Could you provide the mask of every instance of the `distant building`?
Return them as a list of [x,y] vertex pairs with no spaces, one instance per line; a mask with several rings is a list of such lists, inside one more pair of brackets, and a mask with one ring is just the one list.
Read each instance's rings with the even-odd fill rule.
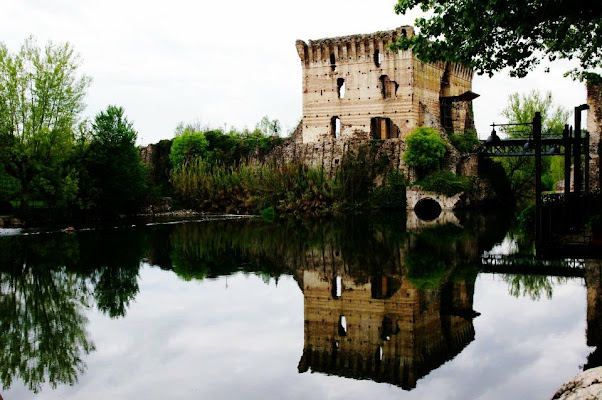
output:
[[388,46],[401,36],[412,36],[414,31],[412,26],[402,26],[395,30],[364,35],[355,35],[311,41],[307,44],[299,39],[295,44],[303,67],[303,116],[300,133],[304,144],[337,138],[342,140],[363,139],[402,139],[417,126],[428,126],[447,132],[461,132],[475,127],[470,104],[478,95],[471,91],[473,71],[463,66],[448,62],[429,64],[422,63],[409,51],[392,52]]

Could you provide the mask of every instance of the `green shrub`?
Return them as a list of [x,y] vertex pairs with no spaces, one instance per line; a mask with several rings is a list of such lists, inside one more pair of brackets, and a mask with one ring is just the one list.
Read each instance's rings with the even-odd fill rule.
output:
[[524,233],[531,234],[535,231],[535,225],[536,211],[534,205],[530,205],[525,208],[519,213],[518,218],[518,222],[520,231]]
[[180,135],[176,136],[173,140],[170,153],[169,158],[174,168],[180,167],[184,162],[189,161],[195,158],[206,156],[206,150],[209,144],[205,136],[202,132],[193,132],[185,129]]
[[271,207],[264,208],[261,213],[262,219],[267,222],[273,222],[275,218],[275,212],[274,207],[270,206]]
[[416,182],[423,190],[440,194],[447,196],[452,196],[463,191],[467,191],[470,187],[471,182],[471,178],[466,176],[457,175],[450,171],[437,171],[427,176],[422,180]]
[[449,136],[451,144],[462,154],[467,154],[473,152],[480,143],[475,131],[468,130],[462,134],[450,134]]
[[396,170],[388,174],[386,183],[379,187],[374,188],[370,195],[370,205],[372,208],[383,209],[405,209],[406,205],[406,180],[403,174]]
[[425,172],[438,169],[441,160],[444,156],[446,152],[446,147],[445,143],[437,131],[431,128],[423,127],[418,127],[410,134],[406,138],[407,149],[402,157],[408,166],[414,167]]
[[542,189],[544,191],[553,191],[555,190],[556,182],[553,177],[549,174],[546,174],[541,177]]

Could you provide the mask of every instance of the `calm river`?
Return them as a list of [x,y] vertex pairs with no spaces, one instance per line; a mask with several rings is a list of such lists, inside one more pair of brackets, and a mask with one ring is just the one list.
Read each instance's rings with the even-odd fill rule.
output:
[[600,261],[579,261],[578,277],[506,274],[502,269],[484,268],[483,254],[531,254],[531,243],[508,233],[507,218],[451,217],[442,225],[422,225],[402,215],[383,218],[309,222],[278,221],[270,223],[257,219],[194,221],[174,223],[146,223],[68,233],[0,231],[0,392],[4,400],[61,399],[549,399],[564,381],[601,361],[596,349],[602,334]]

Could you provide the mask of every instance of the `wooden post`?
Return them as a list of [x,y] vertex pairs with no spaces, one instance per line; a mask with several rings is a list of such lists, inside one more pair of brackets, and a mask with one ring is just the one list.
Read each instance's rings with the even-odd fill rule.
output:
[[535,201],[536,215],[535,240],[536,244],[536,252],[540,250],[542,242],[542,212],[541,208],[542,204],[542,191],[541,178],[542,174],[541,157],[541,112],[536,112],[533,121],[533,137],[535,148],[535,185],[536,197]]
[[589,132],[586,131],[585,135],[584,150],[584,154],[585,158],[584,165],[585,185],[584,187],[585,193],[589,193],[590,189],[590,172],[589,153],[590,153],[589,149],[589,145],[590,137]]
[[564,191],[565,198],[568,199],[570,193],[571,181],[571,143],[568,123],[563,130],[564,156],[564,180],[565,184]]
[[574,107],[574,120],[575,124],[574,129],[575,136],[574,147],[574,192],[578,194],[582,193],[583,185],[583,178],[581,166],[581,148],[582,144],[581,135],[581,106]]

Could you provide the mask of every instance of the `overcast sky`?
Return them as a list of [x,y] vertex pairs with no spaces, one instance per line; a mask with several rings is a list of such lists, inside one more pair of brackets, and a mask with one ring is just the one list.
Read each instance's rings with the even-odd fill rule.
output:
[[[239,0],[204,2],[188,0],[107,0],[103,1],[49,0],[4,0],[0,17],[0,39],[15,53],[28,35],[34,35],[42,47],[47,41],[70,42],[82,58],[82,72],[94,78],[88,92],[86,115],[91,117],[111,104],[122,106],[138,132],[138,144],[153,143],[165,138],[171,138],[178,123],[198,120],[213,127],[254,128],[264,115],[280,120],[285,132],[292,131],[302,116],[301,64],[295,49],[295,41],[388,30],[403,25],[413,25],[414,16],[398,16],[392,11],[396,0],[306,0],[300,3],[277,0]],[[540,69],[523,79],[511,78],[502,72],[493,78],[475,76],[472,90],[481,95],[474,103],[476,126],[481,137],[487,137],[492,122],[504,122],[500,115],[511,92],[527,92],[532,89],[551,90],[557,103],[570,109],[586,101],[584,85],[561,76],[570,66],[566,63],[554,63],[549,74]]]

